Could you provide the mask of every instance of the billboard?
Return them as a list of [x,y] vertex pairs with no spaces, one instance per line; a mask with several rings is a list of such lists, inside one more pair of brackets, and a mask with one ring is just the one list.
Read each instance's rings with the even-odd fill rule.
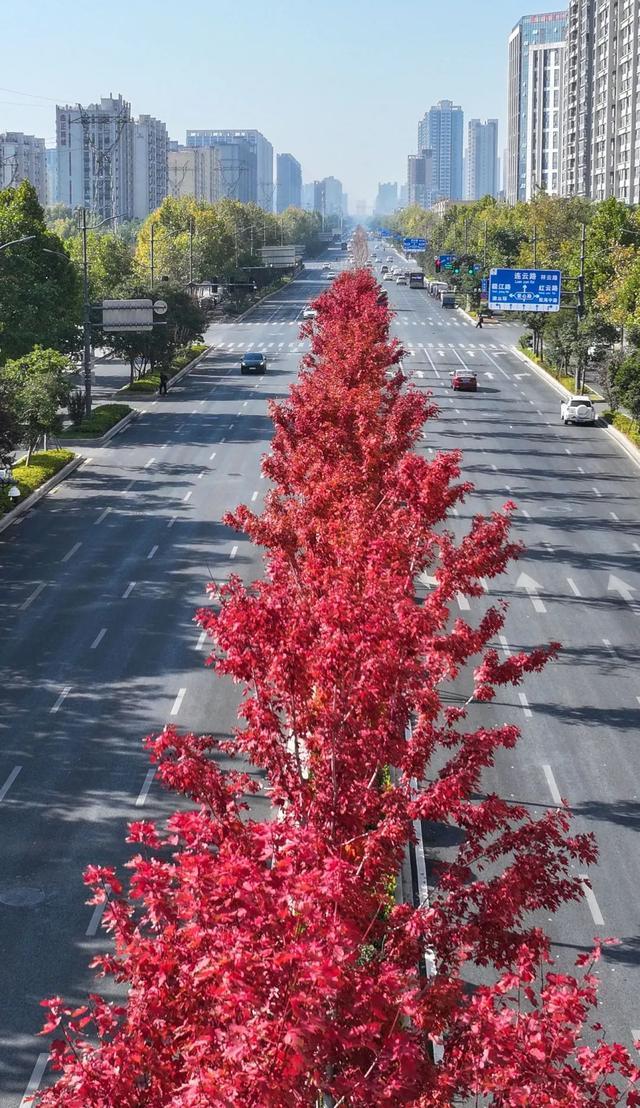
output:
[[146,299],[102,300],[102,330],[109,332],[138,332],[151,331],[153,327],[153,304],[151,298]]

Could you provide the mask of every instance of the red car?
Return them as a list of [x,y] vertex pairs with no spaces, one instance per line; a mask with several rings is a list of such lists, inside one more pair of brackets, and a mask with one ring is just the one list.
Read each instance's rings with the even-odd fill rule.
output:
[[454,390],[463,391],[477,391],[477,378],[475,373],[469,370],[461,369],[450,374],[451,382],[451,386]]

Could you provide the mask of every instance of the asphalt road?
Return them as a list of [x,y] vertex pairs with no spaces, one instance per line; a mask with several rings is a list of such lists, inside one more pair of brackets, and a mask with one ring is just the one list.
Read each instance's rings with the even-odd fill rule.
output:
[[[227,735],[234,723],[238,690],[203,668],[203,641],[191,617],[205,598],[206,582],[238,571],[247,581],[261,573],[257,552],[220,522],[224,511],[242,501],[259,506],[263,495],[258,463],[270,440],[267,399],[284,395],[296,372],[301,349],[297,325],[304,303],[325,285],[312,262],[300,279],[235,323],[214,325],[207,337],[215,350],[165,398],[138,404],[144,413],[106,448],[95,451],[72,477],[0,537],[0,676],[2,691],[0,762],[0,946],[3,975],[0,1012],[0,1108],[14,1108],[47,1077],[46,1043],[37,1037],[40,998],[54,993],[81,1000],[94,983],[87,962],[105,944],[94,909],[86,906],[81,874],[88,861],[118,865],[129,855],[123,839],[127,819],[160,816],[173,805],[151,776],[140,738],[172,719],[181,727]],[[513,497],[519,506],[516,528],[528,551],[490,594],[508,596],[510,609],[502,650],[559,638],[564,643],[561,659],[492,705],[476,708],[477,720],[517,719],[524,731],[520,747],[500,760],[485,785],[539,809],[567,796],[579,827],[597,832],[602,860],[592,871],[593,894],[546,922],[563,965],[600,933],[619,937],[602,964],[603,1019],[612,1035],[629,1044],[640,1019],[640,938],[638,898],[640,859],[633,837],[640,823],[640,770],[635,756],[640,692],[638,629],[640,582],[639,470],[602,429],[564,428],[559,422],[559,397],[511,352],[515,331],[501,325],[476,331],[458,312],[443,310],[426,292],[386,283],[415,385],[431,390],[442,408],[438,420],[426,428],[423,450],[463,447],[465,474],[476,482],[476,492],[452,524],[461,530],[474,510],[488,510]],[[451,394],[448,373],[461,364],[475,367],[482,385],[477,394]],[[240,377],[237,360],[246,349],[265,350],[270,360],[265,377]]]
[[[0,1106],[14,1108],[48,1076],[46,1042],[35,1035],[41,1024],[40,998],[55,994],[80,1000],[93,985],[87,962],[105,943],[93,908],[86,906],[81,874],[87,863],[120,864],[131,853],[124,844],[126,821],[168,812],[174,803],[151,777],[140,739],[169,721],[200,732],[228,734],[234,724],[238,691],[204,668],[204,642],[192,614],[206,600],[205,585],[234,571],[249,580],[261,574],[260,558],[250,544],[220,523],[225,511],[243,501],[259,508],[263,493],[259,462],[271,437],[267,400],[284,396],[296,374],[301,349],[297,325],[305,303],[327,285],[313,262],[297,281],[255,308],[243,321],[213,325],[206,337],[215,350],[165,398],[139,403],[143,414],[107,447],[93,450],[74,475],[0,536],[0,560],[3,588],[0,597],[0,822],[3,846],[0,856]],[[240,376],[238,359],[245,349],[266,350],[269,370],[265,376]]]
[[[490,598],[504,597],[510,602],[507,623],[499,647],[504,653],[556,639],[563,644],[559,659],[517,689],[506,690],[493,705],[476,706],[470,718],[479,723],[516,721],[523,730],[517,750],[501,754],[484,787],[526,804],[536,813],[566,797],[574,814],[574,829],[595,832],[600,852],[599,862],[588,874],[592,884],[582,903],[563,908],[553,919],[540,919],[551,936],[558,965],[570,969],[577,954],[590,948],[594,935],[616,937],[618,945],[607,948],[600,966],[602,1010],[599,1017],[609,1036],[630,1046],[640,1035],[640,853],[637,837],[640,826],[640,469],[602,428],[563,426],[559,418],[560,395],[514,353],[517,329],[503,323],[476,329],[457,311],[444,309],[427,292],[384,282],[397,313],[394,330],[410,353],[403,363],[417,386],[431,391],[441,410],[437,421],[427,425],[423,450],[463,449],[464,475],[477,489],[452,521],[452,531],[462,533],[474,511],[488,512],[512,498],[518,505],[514,535],[526,544],[526,552],[504,577],[490,583]],[[478,393],[453,393],[448,374],[463,365],[477,371]],[[460,599],[456,614],[473,620],[484,604]],[[426,828],[427,855],[434,842]]]

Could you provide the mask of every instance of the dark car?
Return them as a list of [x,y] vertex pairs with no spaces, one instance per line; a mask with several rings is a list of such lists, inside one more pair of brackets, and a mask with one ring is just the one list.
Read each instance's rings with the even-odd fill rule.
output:
[[252,373],[263,373],[266,371],[267,363],[265,354],[258,352],[246,352],[242,357],[240,365],[240,370],[241,374]]
[[450,374],[451,380],[451,386],[454,390],[463,391],[477,391],[477,379],[476,374],[471,371],[461,369]]

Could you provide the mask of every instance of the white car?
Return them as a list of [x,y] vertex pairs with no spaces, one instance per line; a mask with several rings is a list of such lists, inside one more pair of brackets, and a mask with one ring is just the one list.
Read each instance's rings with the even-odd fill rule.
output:
[[561,403],[560,412],[563,424],[571,423],[595,425],[597,418],[595,408],[590,398],[583,396],[572,396]]
[[383,275],[383,281],[394,281],[395,279],[392,273],[388,272]]
[[332,281],[335,275],[330,272],[327,272],[323,274],[323,276],[324,280],[328,281]]
[[407,280],[405,276],[404,275],[400,275],[396,277],[395,282],[398,285],[407,285]]
[[317,310],[311,307],[305,307],[302,313],[302,319],[313,319],[317,317]]
[[330,270],[330,263],[327,262],[322,265],[322,269],[323,271],[327,271]]

